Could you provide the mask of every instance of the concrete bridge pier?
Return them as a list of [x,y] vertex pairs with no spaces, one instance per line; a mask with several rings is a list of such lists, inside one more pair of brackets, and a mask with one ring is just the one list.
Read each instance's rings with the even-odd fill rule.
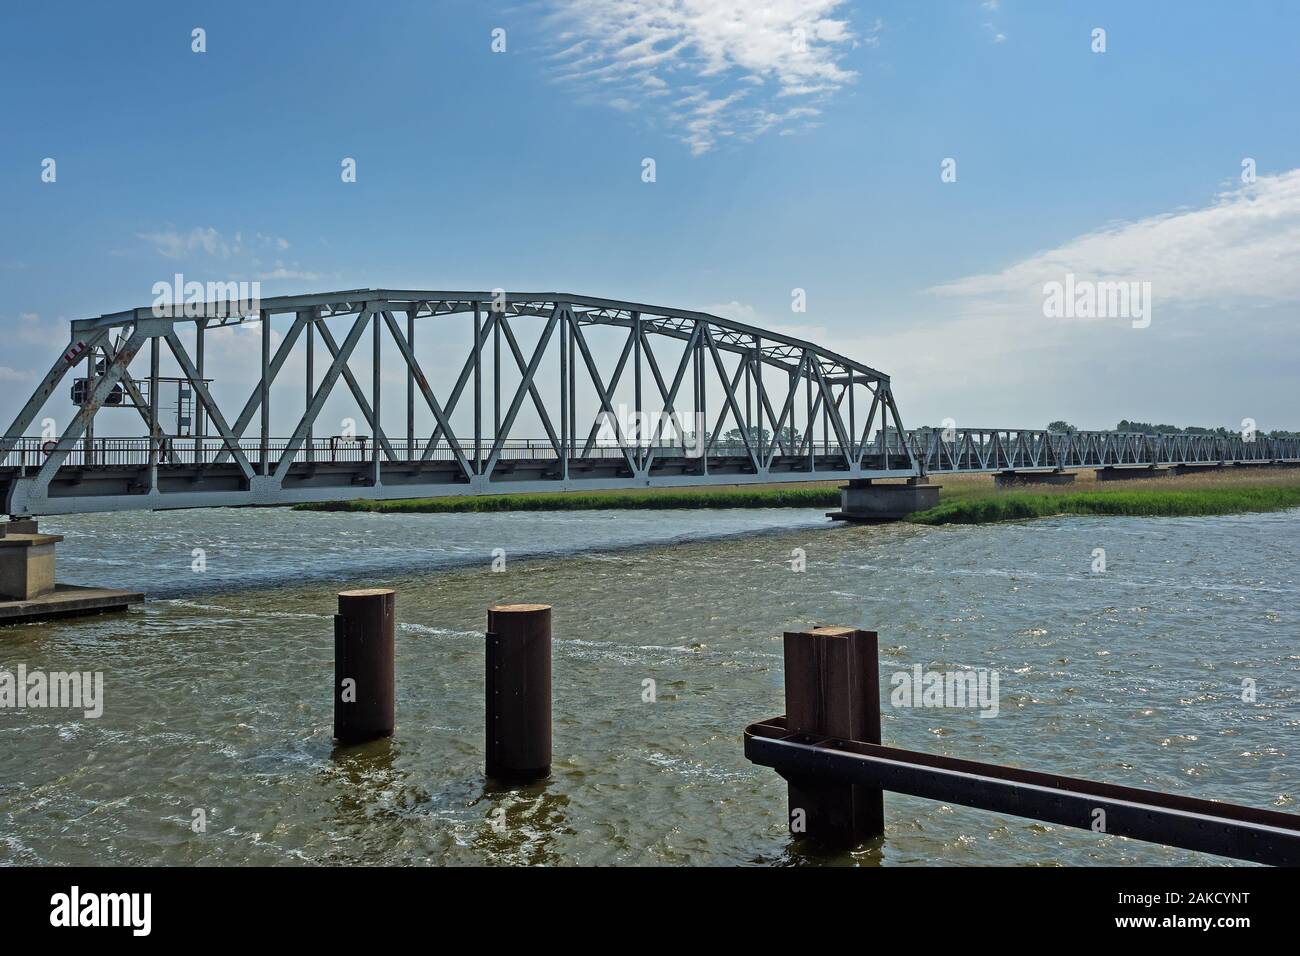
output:
[[143,599],[143,595],[132,592],[57,584],[56,579],[56,546],[64,536],[40,533],[35,519],[25,518],[0,523],[0,625],[63,616],[122,609]]
[[856,479],[841,487],[841,511],[827,514],[834,519],[861,522],[874,522],[895,521],[917,512],[938,506],[940,485],[929,483],[926,475],[907,479],[905,483],[876,483],[871,479]]
[[1173,473],[1170,468],[1151,466],[1109,466],[1096,469],[1096,480],[1101,481],[1119,481],[1170,477]]
[[1003,471],[994,475],[994,482],[996,487],[1003,488],[1037,484],[1060,485],[1073,483],[1076,477],[1076,473],[1060,470],[1045,472],[1031,472]]

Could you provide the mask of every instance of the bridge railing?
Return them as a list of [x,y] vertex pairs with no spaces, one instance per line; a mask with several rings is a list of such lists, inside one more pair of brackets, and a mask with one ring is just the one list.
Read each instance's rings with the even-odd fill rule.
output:
[[[966,428],[949,430],[878,431],[855,451],[864,462],[907,457],[909,450],[927,473],[979,472],[1090,467],[1300,461],[1300,439],[1171,433],[1159,435],[1110,432],[1056,433],[1036,430]],[[78,442],[63,464],[64,468],[148,466],[152,452],[149,438],[97,438]],[[363,464],[374,459],[373,438],[329,436],[302,443],[294,457],[294,463]],[[226,443],[220,438],[164,437],[159,450],[159,465],[201,467],[228,460]],[[41,467],[56,443],[38,438],[22,438],[9,453],[0,456],[0,468],[32,469]],[[411,444],[403,438],[387,440],[395,458],[381,448],[382,461],[454,461],[452,449],[443,440],[426,458],[427,438]],[[545,438],[507,439],[498,457],[502,462],[557,460],[554,446]],[[654,442],[657,457],[699,457],[699,449],[678,442]],[[710,448],[709,457],[749,457],[744,441],[716,441]],[[622,460],[621,448],[597,442],[582,458]],[[817,439],[810,444],[814,456],[843,456],[838,441]],[[251,463],[261,464],[261,441],[254,438],[240,440],[239,447]],[[289,438],[272,438],[268,443],[268,458],[275,465],[289,446]],[[788,455],[808,456],[809,442],[785,446]],[[473,439],[459,438],[460,447],[471,456]],[[491,453],[492,437],[482,438],[483,457]]]
[[[148,467],[152,444],[149,438],[97,438],[78,442],[64,462],[62,468],[113,467]],[[334,436],[305,441],[294,456],[294,463],[341,464],[370,462],[375,455],[371,436],[345,438]],[[159,465],[200,467],[214,464],[228,448],[221,438],[165,437],[159,448]],[[41,467],[56,443],[38,438],[21,438],[10,452],[0,456],[0,468],[32,469]],[[549,438],[506,440],[499,456],[501,461],[542,461],[559,459]],[[388,440],[398,462],[454,461],[452,449],[443,441],[424,459],[428,440],[418,440],[411,445],[405,438]],[[699,450],[679,443],[658,442],[642,446],[654,449],[659,457],[699,457]],[[749,457],[744,442],[719,441],[710,448],[710,457]],[[620,447],[596,443],[583,459],[624,459]],[[240,440],[239,447],[252,464],[260,464],[262,444],[258,438]],[[290,445],[290,439],[274,437],[268,441],[268,458],[275,465]],[[812,452],[820,456],[840,453],[837,442],[813,441]],[[483,458],[489,454],[494,440],[486,436],[482,442]],[[473,439],[458,441],[467,455],[472,455]],[[900,442],[889,443],[896,454],[905,454]],[[381,460],[390,461],[387,452],[381,448]]]
[[923,429],[907,432],[909,447],[928,473],[1092,467],[1195,464],[1207,465],[1234,462],[1300,461],[1300,439],[1249,435],[1226,436],[1204,434],[1170,433],[1155,435],[1119,432],[1083,432],[1061,433],[1036,430],[967,428],[942,430]]

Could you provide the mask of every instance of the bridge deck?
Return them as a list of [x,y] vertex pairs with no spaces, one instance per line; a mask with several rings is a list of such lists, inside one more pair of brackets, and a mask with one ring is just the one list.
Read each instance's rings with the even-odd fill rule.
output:
[[[681,445],[640,449],[630,468],[622,447],[593,447],[588,454],[563,460],[546,439],[507,441],[489,472],[484,454],[473,456],[473,441],[460,441],[471,457],[468,476],[446,444],[429,452],[425,444],[394,443],[393,456],[382,450],[377,460],[369,439],[315,439],[299,448],[282,479],[272,487],[264,484],[289,446],[287,438],[268,441],[265,465],[259,440],[239,443],[255,474],[251,480],[229,456],[221,439],[167,439],[159,452],[154,486],[149,439],[96,439],[73,448],[52,479],[46,498],[30,511],[35,514],[303,503],[323,501],[688,486],[902,478],[963,473],[1033,472],[1082,468],[1300,464],[1300,443],[1271,439],[1248,441],[1210,436],[1143,436],[1088,433],[1069,435],[1021,431],[967,430],[944,439],[939,432],[906,432],[907,449],[892,434],[860,448],[856,463],[833,442],[805,442],[806,453],[774,455],[760,468],[742,445],[716,444],[706,458]],[[47,453],[39,439],[24,439],[0,461],[0,497],[41,466]]]

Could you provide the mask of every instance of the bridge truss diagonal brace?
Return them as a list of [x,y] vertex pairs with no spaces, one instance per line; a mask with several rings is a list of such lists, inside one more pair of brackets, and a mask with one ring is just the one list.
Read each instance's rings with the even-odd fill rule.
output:
[[[341,348],[333,349],[334,357],[332,362],[316,391],[311,402],[305,411],[275,469],[273,480],[276,485],[280,486],[305,438],[307,431],[311,428],[327,400],[375,312],[373,307],[367,304],[358,315]],[[322,322],[320,329],[325,330]]]
[[[145,402],[137,382],[127,369],[123,369],[121,383],[126,390],[135,408],[149,430],[151,438],[160,441],[163,436],[160,422],[152,417],[149,404]],[[105,342],[102,346],[107,361],[112,361],[118,352],[111,342]]]
[[[541,334],[533,355],[526,369],[502,423],[501,433],[494,437],[493,446],[483,472],[484,478],[489,478],[494,471],[507,438],[525,398],[529,395],[537,372],[563,310],[563,306],[555,305]],[[499,322],[503,322],[503,313],[497,317]]]
[[640,470],[629,449],[629,443],[612,405],[609,392],[606,390],[579,323],[573,317],[572,312],[565,309],[565,320],[570,323],[571,332],[581,353],[604,412],[614,423],[615,431],[620,450],[630,471],[634,475],[640,474]]
[[[763,360],[760,359],[757,364],[758,373],[755,377],[761,414],[760,418],[765,414],[768,423],[776,429],[777,416],[772,406],[763,380],[762,369]],[[772,447],[764,454],[764,461],[770,461],[772,455],[779,447],[779,454],[788,454],[784,437],[779,430],[774,431]]]
[[861,467],[862,460],[865,456],[876,416],[882,404],[882,388],[878,386],[872,393],[872,399],[857,448],[854,453],[854,462],[856,466]]
[[74,332],[65,348],[13,421],[8,429],[0,440],[0,458],[13,449],[68,372],[89,352],[99,345],[109,334],[109,329],[101,329],[84,336],[79,336]]
[[[565,455],[561,440],[557,435],[546,409],[545,404],[534,382],[530,380],[528,392],[554,451],[559,459],[563,459]],[[509,322],[503,312],[499,318],[500,325],[520,373],[525,374],[528,367]]]
[[[712,429],[707,430],[710,437],[707,444],[707,449],[713,449],[722,439],[722,428],[728,416],[732,411],[730,402],[724,400],[714,420],[714,424]],[[724,371],[719,371],[719,377],[725,397],[729,389],[734,394],[744,373],[743,362],[737,369],[736,373],[728,379]],[[705,345],[709,345],[707,329],[703,338]],[[737,419],[738,429],[744,423]],[[700,351],[711,356],[712,352],[706,353],[703,347]],[[707,373],[707,358],[704,372]]]
[[[886,410],[893,419],[896,428],[900,437],[900,444],[908,456],[910,469],[915,471],[920,475],[924,475],[924,465],[916,457],[910,445],[906,440],[907,434],[891,390],[882,383],[881,390],[884,394],[883,399]],[[888,448],[886,443],[886,456],[888,453]]]
[[246,481],[251,481],[254,476],[254,469],[239,446],[238,439],[226,421],[216,402],[214,401],[183,344],[172,329],[165,334],[165,340],[202,405],[208,413],[210,420],[216,427],[227,448],[233,455]]
[[[724,364],[711,331],[706,324],[704,328],[704,338],[712,356],[718,375],[724,386],[726,402],[738,425],[753,467],[757,473],[761,469],[759,460],[735,396],[735,392],[746,368],[746,363],[743,357],[729,383]],[[717,441],[722,422],[725,418],[725,410],[714,430],[713,442]]]
[[[779,435],[784,427],[786,419],[791,415],[801,381],[809,360],[809,355],[805,350],[802,354],[794,372],[791,377],[790,386],[781,414],[777,420],[774,431]],[[777,454],[778,444],[774,442],[766,463],[766,469],[770,469],[772,462]]]
[[417,387],[435,418],[438,428],[444,431],[453,454],[465,477],[471,480],[475,475],[475,469],[471,467],[460,445],[451,430],[448,417],[434,395],[423,372],[418,363],[409,343],[406,339],[391,312],[386,310],[381,314],[409,369],[413,375]]
[[[633,353],[636,330],[632,329],[628,335],[610,381],[608,390],[611,394],[615,392],[621,380],[628,359]],[[600,431],[600,415],[593,423],[583,448],[581,457],[586,457],[591,453]]]
[[[458,404],[462,394],[472,375],[477,364],[481,362],[482,351],[497,327],[496,313],[489,310],[487,314],[487,320],[481,328],[477,342],[463,365],[462,370],[450,394],[443,414],[449,420]],[[444,432],[442,424],[437,424],[421,456],[421,463],[429,460],[435,452],[438,443]],[[476,470],[481,468],[482,462],[476,462]],[[499,385],[493,384],[499,395]]]
[[[809,449],[810,453],[815,443],[812,424],[822,411],[824,402],[828,410],[827,417],[832,411],[838,414],[839,408],[848,391],[843,391],[837,399],[823,387],[824,381],[820,376],[820,361],[816,355],[810,355],[808,382],[810,386],[816,379],[818,387],[810,411],[809,426],[799,444],[797,454],[802,455],[805,449]],[[841,440],[837,432],[837,441]]]
[[[264,386],[269,387],[277,377],[308,321],[313,321],[310,312],[304,311],[295,315],[295,320],[278,348],[267,369],[267,379],[265,383],[259,381],[235,422],[231,433],[236,441],[242,437],[262,403]],[[222,450],[214,460],[214,464],[223,464],[230,457],[230,448]],[[267,314],[262,317],[261,321],[269,323],[271,315]]]
[[650,336],[643,332],[642,350],[647,359],[664,405],[663,413],[654,424],[651,431],[648,452],[643,463],[643,470],[647,475],[657,453],[655,444],[667,423],[676,421],[680,427],[680,416],[676,414],[675,403],[697,345],[701,327],[697,323],[687,339],[676,371],[671,389],[666,389],[659,365],[650,343]]
[[90,422],[120,381],[128,366],[148,338],[159,333],[160,329],[151,326],[162,324],[141,322],[136,324],[125,344],[119,349],[111,362],[107,363],[105,374],[97,380],[90,394],[56,444],[39,471],[30,481],[29,489],[37,496],[44,496],[55,474],[65,461],[76,442],[81,438]]
[[[374,414],[372,406],[345,360],[341,373],[363,417],[370,426],[374,435],[374,441],[381,447],[389,461],[395,462],[399,460],[395,450]],[[332,357],[336,359],[340,353],[339,347],[332,333],[324,321],[319,321],[316,328]],[[369,303],[366,314],[377,320],[377,304],[372,311]]]
[[840,405],[845,396],[849,394],[852,387],[851,383],[846,385],[838,399],[834,399],[830,386],[826,379],[819,360],[814,358],[813,365],[824,405],[827,410],[847,466],[852,466],[852,454],[851,441],[841,415]]

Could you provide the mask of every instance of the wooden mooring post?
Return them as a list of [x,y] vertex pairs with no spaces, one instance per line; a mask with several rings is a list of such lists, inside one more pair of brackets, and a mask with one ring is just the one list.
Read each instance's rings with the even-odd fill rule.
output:
[[334,737],[344,744],[358,743],[392,735],[395,723],[395,592],[390,589],[365,589],[339,592],[338,611],[334,620],[335,653],[334,700]]
[[550,774],[552,717],[551,684],[551,634],[552,606],[537,604],[506,604],[489,608],[486,641],[486,772],[488,777],[505,782],[525,782],[544,778]]
[[[817,627],[809,631],[784,633],[786,724],[791,733],[876,744],[881,740],[877,633],[843,627]],[[783,774],[788,782],[789,824],[793,837],[811,839],[827,848],[847,849],[884,833],[882,789]]]

